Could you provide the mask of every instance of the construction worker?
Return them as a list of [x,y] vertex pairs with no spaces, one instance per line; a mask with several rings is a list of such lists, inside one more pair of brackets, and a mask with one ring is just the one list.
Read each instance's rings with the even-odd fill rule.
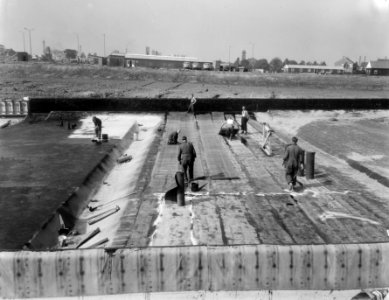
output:
[[227,137],[231,140],[239,131],[239,125],[232,117],[228,117],[226,121],[224,122],[223,123],[219,132],[219,134]]
[[194,115],[194,105],[197,101],[197,100],[192,93],[191,102],[190,100],[190,105],[189,105],[187,113],[193,112]]
[[177,129],[177,130],[173,132],[169,135],[168,144],[175,145],[173,144],[178,144],[178,136],[180,132],[180,129]]
[[95,128],[95,132],[96,138],[99,142],[101,139],[102,127],[102,123],[101,119],[100,119],[95,116],[93,116],[92,120],[94,124]]
[[292,137],[292,144],[290,144],[286,147],[285,152],[283,159],[283,165],[285,168],[285,175],[288,186],[290,191],[294,191],[294,188],[297,182],[297,174],[300,166],[303,167],[303,150],[297,145],[298,139],[297,137]]
[[241,133],[246,134],[247,134],[247,123],[249,119],[249,114],[244,105],[242,108],[241,127],[241,131],[242,129]]
[[[183,136],[182,138],[182,142],[179,147],[178,158],[178,160],[182,167],[183,168],[184,176],[185,183],[187,183],[192,180],[193,180],[193,168],[196,157],[196,152],[194,148],[192,143],[187,141],[187,137]],[[189,168],[189,179],[188,181],[187,171]]]

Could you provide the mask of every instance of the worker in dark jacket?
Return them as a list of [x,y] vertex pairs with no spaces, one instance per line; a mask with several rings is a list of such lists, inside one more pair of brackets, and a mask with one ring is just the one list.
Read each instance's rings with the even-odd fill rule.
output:
[[178,142],[178,136],[180,132],[180,129],[179,129],[175,131],[171,133],[170,133],[168,141],[168,144],[177,144]]
[[[193,178],[193,169],[194,163],[196,156],[196,152],[192,144],[193,143],[188,142],[186,136],[182,136],[182,142],[179,147],[178,160],[181,165],[182,165],[184,173],[184,179],[186,183],[194,179]],[[188,181],[187,171],[189,168],[189,181]]]
[[298,141],[297,137],[293,137],[292,140],[292,144],[288,145],[285,150],[285,153],[283,159],[283,165],[285,168],[285,175],[289,188],[290,191],[293,191],[297,181],[297,174],[300,166],[304,167],[303,166],[303,150],[297,145],[297,141]]
[[95,128],[95,132],[96,138],[99,142],[101,140],[102,128],[102,123],[101,119],[100,119],[95,116],[93,116],[92,120],[94,124]]

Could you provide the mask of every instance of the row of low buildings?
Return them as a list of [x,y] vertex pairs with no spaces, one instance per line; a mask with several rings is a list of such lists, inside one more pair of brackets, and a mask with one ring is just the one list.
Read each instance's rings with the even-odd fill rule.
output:
[[344,56],[343,58],[336,62],[335,62],[334,66],[310,65],[285,65],[283,68],[283,72],[288,73],[305,73],[328,74],[357,74],[378,75],[376,76],[385,75],[389,75],[389,59],[379,59],[375,61],[363,62],[359,64]]

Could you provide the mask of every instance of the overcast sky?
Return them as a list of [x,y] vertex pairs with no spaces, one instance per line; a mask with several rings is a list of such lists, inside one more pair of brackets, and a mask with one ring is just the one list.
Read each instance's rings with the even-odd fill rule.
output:
[[133,53],[145,53],[146,45],[164,55],[181,54],[211,61],[218,59],[235,61],[245,48],[248,57],[271,59],[275,57],[309,61],[325,61],[330,65],[345,55],[356,61],[360,57],[370,59],[389,57],[389,0],[0,0],[0,43],[17,51],[23,51],[23,31],[25,36],[26,51],[29,51],[28,31],[24,27],[31,29],[33,54],[41,54],[43,50],[43,39],[51,49],[63,50],[68,48],[77,49],[77,37],[84,53],[94,52],[103,56],[105,33],[106,51],[107,55],[114,50],[126,51]]

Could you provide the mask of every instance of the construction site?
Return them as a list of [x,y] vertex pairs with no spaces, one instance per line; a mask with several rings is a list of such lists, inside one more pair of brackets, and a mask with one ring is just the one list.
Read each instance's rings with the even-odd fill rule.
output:
[[[193,113],[187,113],[189,99],[66,99],[28,98],[28,111],[14,109],[18,116],[10,116],[11,104],[6,104],[0,130],[1,174],[0,295],[5,298],[81,297],[87,299],[107,299],[116,295],[117,299],[162,299],[169,298],[219,299],[346,299],[375,292],[386,296],[389,280],[388,161],[386,156],[389,102],[385,99],[346,99],[339,101],[332,99],[198,99]],[[167,145],[168,135],[178,129],[193,145],[198,155],[194,163],[194,179],[184,189],[180,199],[177,192],[167,197],[168,192],[180,187],[176,175],[180,170],[177,157],[179,145]],[[298,143],[311,158],[306,174],[300,173],[297,180],[302,183],[293,192],[288,189],[282,160],[286,146],[291,143],[291,136],[298,136]],[[239,133],[231,139],[219,134],[222,125],[229,117],[240,123],[242,104],[250,111],[247,134]],[[93,143],[94,131],[92,115],[102,119],[102,132],[105,139],[100,143]]]

